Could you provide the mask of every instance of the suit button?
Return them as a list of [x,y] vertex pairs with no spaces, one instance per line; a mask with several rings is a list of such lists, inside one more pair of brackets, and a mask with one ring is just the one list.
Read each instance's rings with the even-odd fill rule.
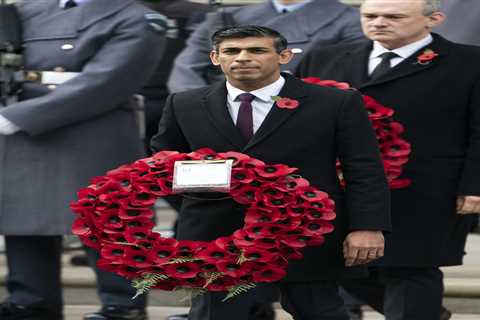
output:
[[71,50],[75,47],[71,44],[66,43],[68,44],[63,44],[61,47],[61,49],[66,51]]
[[47,88],[48,90],[52,91],[56,89],[58,87],[55,85],[48,85]]

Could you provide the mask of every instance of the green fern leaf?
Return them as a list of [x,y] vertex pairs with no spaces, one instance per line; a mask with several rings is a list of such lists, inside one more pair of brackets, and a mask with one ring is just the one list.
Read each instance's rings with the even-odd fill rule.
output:
[[224,302],[241,294],[247,292],[247,291],[256,287],[256,284],[254,283],[243,283],[236,286],[231,287],[228,291],[228,293],[226,296],[222,301]]
[[142,277],[137,278],[132,281],[132,286],[136,289],[136,293],[132,299],[132,300],[143,294],[147,292],[160,281],[168,279],[168,276],[164,275],[165,274],[151,273],[147,273],[140,276]]

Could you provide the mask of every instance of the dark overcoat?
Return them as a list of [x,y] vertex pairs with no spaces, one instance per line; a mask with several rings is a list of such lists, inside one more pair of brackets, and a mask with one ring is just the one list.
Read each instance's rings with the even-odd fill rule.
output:
[[0,114],[21,128],[20,132],[6,136],[0,135],[0,233],[11,235],[56,235],[69,233],[74,217],[68,206],[74,200],[78,189],[88,184],[89,179],[126,162],[130,162],[143,155],[138,127],[129,102],[132,96],[148,79],[162,53],[164,34],[160,29],[150,26],[145,15],[155,13],[132,0],[94,0],[68,10],[61,9],[57,0],[33,0],[18,3],[18,8],[22,19],[25,69],[30,70],[52,71],[59,66],[68,72],[79,72],[77,77],[59,85],[53,90],[40,83],[26,83],[19,102],[0,109]]
[[[405,126],[404,136],[411,144],[412,152],[402,177],[412,179],[412,184],[408,188],[392,191],[392,233],[386,236],[386,254],[383,264],[390,266],[427,266],[457,265],[462,263],[466,238],[473,216],[463,216],[456,214],[456,199],[458,195],[480,195],[480,48],[452,43],[435,34],[433,42],[390,70],[387,74],[373,81],[368,80],[367,63],[373,42],[356,45],[339,46],[313,52],[306,57],[299,70],[300,76],[314,76],[348,82],[363,93],[373,97],[383,104],[395,110],[394,118]],[[439,55],[426,64],[419,64],[416,58],[428,48]]]
[[[295,109],[280,109],[275,104],[252,139],[247,144],[235,126],[227,109],[225,81],[212,86],[171,95],[168,100],[157,134],[152,140],[153,150],[175,150],[187,152],[207,146],[218,152],[235,151],[244,153],[268,163],[276,164],[280,163],[299,168],[299,173],[310,181],[313,186],[330,194],[336,202],[335,233],[327,235],[324,246],[306,248],[304,260],[292,262],[289,272],[289,279],[296,280],[326,279],[339,276],[343,269],[342,243],[348,231],[361,229],[376,230],[389,230],[389,196],[385,177],[379,161],[378,146],[358,93],[306,84],[293,77],[287,75],[287,81],[279,96],[297,99],[301,105]],[[243,225],[244,208],[231,200],[211,201],[185,198],[179,216],[178,239],[209,240],[228,235]],[[340,186],[335,167],[337,156],[343,162],[348,187],[345,192]]]

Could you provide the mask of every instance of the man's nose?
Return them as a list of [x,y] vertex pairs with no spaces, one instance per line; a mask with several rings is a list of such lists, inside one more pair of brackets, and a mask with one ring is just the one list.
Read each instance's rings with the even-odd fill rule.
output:
[[372,21],[372,25],[377,26],[385,26],[387,23],[387,19],[385,17],[379,16],[380,17],[377,17]]
[[248,51],[249,50],[241,50],[238,55],[237,54],[236,60],[242,61],[249,60],[251,59],[250,54]]

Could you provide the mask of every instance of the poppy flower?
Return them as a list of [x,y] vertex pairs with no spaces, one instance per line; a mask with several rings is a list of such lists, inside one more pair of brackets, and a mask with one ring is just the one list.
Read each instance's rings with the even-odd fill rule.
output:
[[230,194],[235,201],[241,204],[250,204],[256,202],[260,200],[261,196],[259,189],[255,187],[253,187],[249,185],[241,185],[237,188],[235,188],[230,191]]
[[270,262],[277,255],[266,250],[264,250],[257,248],[252,247],[248,247],[243,249],[243,255],[247,260],[255,262]]
[[425,49],[422,54],[420,54],[417,58],[417,63],[423,65],[430,63],[432,60],[436,58],[439,54],[435,53],[433,50],[429,49]]
[[242,167],[243,162],[244,162],[250,159],[250,158],[248,155],[241,153],[230,151],[231,152],[219,153],[218,156],[224,159],[228,159],[233,160],[233,166],[236,167]]
[[[275,226],[281,228],[281,230],[285,231],[297,229],[300,225],[302,221],[302,219],[298,217],[286,217],[285,219],[279,220],[275,222]],[[278,231],[274,233],[278,233],[282,231]],[[270,231],[271,229],[273,233],[273,231],[271,228]]]
[[77,218],[72,225],[72,233],[78,236],[88,236],[88,235],[92,234],[91,226],[83,219],[79,218]]
[[216,263],[218,270],[224,274],[233,278],[238,278],[249,273],[252,269],[252,264],[247,262],[240,264],[233,260],[221,260]]
[[263,165],[257,166],[253,169],[259,176],[267,178],[276,178],[288,175],[298,170],[297,168],[290,167],[286,165],[281,164],[277,164],[275,165]]
[[411,184],[411,180],[409,179],[397,179],[399,180],[394,180],[390,181],[390,188],[393,189],[398,189],[407,187]]
[[277,186],[278,189],[285,192],[290,192],[298,188],[305,187],[309,186],[310,185],[309,181],[299,176],[291,175],[279,181],[280,186]]
[[136,241],[144,240],[148,237],[151,232],[151,228],[141,227],[133,227],[129,228],[126,228],[124,235],[128,242],[133,243],[138,242]]
[[231,183],[234,184],[240,183],[244,184],[251,183],[255,178],[255,174],[253,170],[251,170],[243,168],[233,168],[231,174]]
[[197,252],[196,256],[201,259],[207,262],[208,263],[214,263],[218,261],[223,260],[228,256],[231,255],[225,251],[226,250],[220,248],[216,245],[214,244],[210,244],[209,246],[204,249]]
[[206,279],[201,277],[194,277],[192,278],[180,279],[178,282],[177,286],[183,287],[196,288],[202,288],[204,287],[206,283]]
[[85,213],[93,211],[95,207],[96,199],[92,199],[87,197],[84,197],[75,202],[71,202],[70,207],[73,211],[80,214],[81,213]]
[[329,209],[323,210],[325,209],[319,210],[311,209],[306,211],[305,217],[310,220],[312,220],[321,219],[330,221],[335,219],[336,215],[332,210],[327,210]]
[[302,248],[306,246],[307,242],[310,238],[302,234],[291,234],[289,235],[281,235],[279,238],[280,241],[290,247],[298,248]]
[[270,237],[274,236],[284,230],[286,229],[280,225],[274,225],[263,223],[258,223],[256,224],[249,225],[244,228],[244,229],[247,235],[252,238],[255,239],[266,237]]
[[218,159],[218,157],[217,153],[213,150],[209,148],[202,148],[188,154],[188,156],[193,160],[213,160]]
[[239,229],[241,230],[236,230],[233,234],[234,239],[233,240],[234,244],[240,247],[244,247],[243,248],[254,245],[253,240],[243,229]]
[[319,78],[315,77],[307,77],[302,79],[303,81],[307,83],[314,84],[327,87],[334,87],[339,89],[343,89],[343,90],[351,88],[349,84],[346,82],[340,82],[333,80],[323,80]]
[[128,279],[133,279],[139,277],[143,272],[144,271],[140,268],[124,264],[120,264],[122,265],[119,265],[115,272],[119,275]]
[[123,245],[113,244],[105,244],[101,249],[101,256],[109,260],[121,261],[125,253],[125,249]]
[[382,159],[382,161],[386,164],[393,166],[401,166],[408,162],[409,159],[408,156],[391,157],[387,156],[383,156]]
[[127,247],[125,250],[125,255],[124,253],[123,259],[124,263],[130,266],[137,267],[135,268],[143,269],[149,267],[153,265],[153,261],[151,257],[148,253],[141,249],[136,247]]
[[119,268],[121,265],[121,264],[115,261],[110,260],[103,257],[101,257],[101,258],[97,260],[96,266],[101,270],[108,272],[116,273]]
[[326,221],[322,220],[318,220],[310,221],[303,225],[304,234],[310,236],[315,236],[330,233],[334,230],[334,228],[332,224]]
[[184,240],[180,241],[177,247],[177,257],[189,258],[194,256],[193,255],[199,250],[197,249],[208,246],[208,243],[199,241],[193,241]]
[[398,140],[391,141],[385,144],[381,147],[383,153],[388,156],[393,157],[400,156],[400,157],[409,155],[411,151],[411,149],[410,144],[403,140],[398,139]]
[[394,110],[390,108],[388,108],[384,106],[375,99],[372,97],[367,95],[363,95],[363,101],[368,114],[369,119],[373,120],[376,119],[380,119],[393,116]]
[[218,278],[206,285],[205,288],[209,291],[214,292],[227,291],[229,287],[233,287],[236,283],[236,279],[233,278],[228,276],[223,276],[220,278]]
[[298,189],[298,194],[299,194],[301,198],[310,202],[321,201],[328,198],[328,194],[324,192],[318,190],[312,187],[303,187]]
[[258,208],[249,208],[246,212],[244,221],[246,223],[244,224],[262,223],[269,223],[274,222],[280,220],[281,216],[280,211],[276,210],[272,210],[268,211],[264,209]]
[[78,191],[77,194],[78,198],[81,199],[89,200],[93,202],[97,199],[97,194],[94,189],[87,187],[88,188],[83,188]]
[[262,238],[254,239],[253,242],[256,247],[263,249],[269,249],[276,248],[278,245],[277,239],[275,238],[264,237]]
[[123,222],[121,218],[119,216],[119,211],[114,209],[103,211],[99,218],[95,220],[95,223],[98,228],[102,228],[102,227],[110,229],[118,229],[122,227],[123,227]]
[[175,256],[177,252],[175,246],[161,245],[157,245],[151,250],[150,255],[154,262],[158,264],[164,264],[168,262],[169,260]]
[[286,98],[287,97],[272,96],[272,100],[275,101],[276,104],[278,108],[287,109],[296,109],[299,105],[299,101],[294,99]]
[[[126,220],[125,219],[124,224],[127,228],[138,227],[149,229],[152,229],[155,225],[154,221],[151,219],[147,217],[141,217],[143,216],[133,219]],[[155,235],[156,238],[159,234],[157,233],[150,233],[150,236]]]
[[278,281],[284,277],[286,276],[286,271],[283,269],[272,265],[264,268],[260,271],[254,272],[252,276],[254,281],[257,282],[274,282]]
[[154,212],[148,207],[138,207],[128,206],[130,207],[120,208],[118,212],[118,216],[122,219],[127,220],[132,220],[142,218],[152,219],[154,215]]
[[264,196],[262,200],[264,201],[265,205],[270,207],[277,208],[280,210],[289,206],[290,205],[294,204],[296,201],[294,197],[289,196],[285,196],[282,198],[272,198],[265,196]]
[[150,194],[146,192],[132,192],[130,195],[129,200],[129,204],[133,206],[139,206],[148,207],[153,206],[156,201],[157,197],[152,194]]
[[173,276],[171,277],[173,277],[181,279],[192,278],[194,277],[201,271],[199,266],[196,264],[191,262],[187,262],[185,263],[175,263],[167,264],[163,266],[168,274]]
[[[139,183],[137,184],[138,190],[140,193],[145,193],[152,194],[158,197],[163,196],[169,195],[171,192],[171,182],[170,184],[170,188],[167,187],[167,183],[158,184],[155,179],[155,182],[147,183]],[[166,180],[162,180],[160,181],[164,181]]]
[[167,279],[158,281],[155,285],[154,288],[162,290],[171,291],[178,287],[180,282],[178,280],[169,278]]

